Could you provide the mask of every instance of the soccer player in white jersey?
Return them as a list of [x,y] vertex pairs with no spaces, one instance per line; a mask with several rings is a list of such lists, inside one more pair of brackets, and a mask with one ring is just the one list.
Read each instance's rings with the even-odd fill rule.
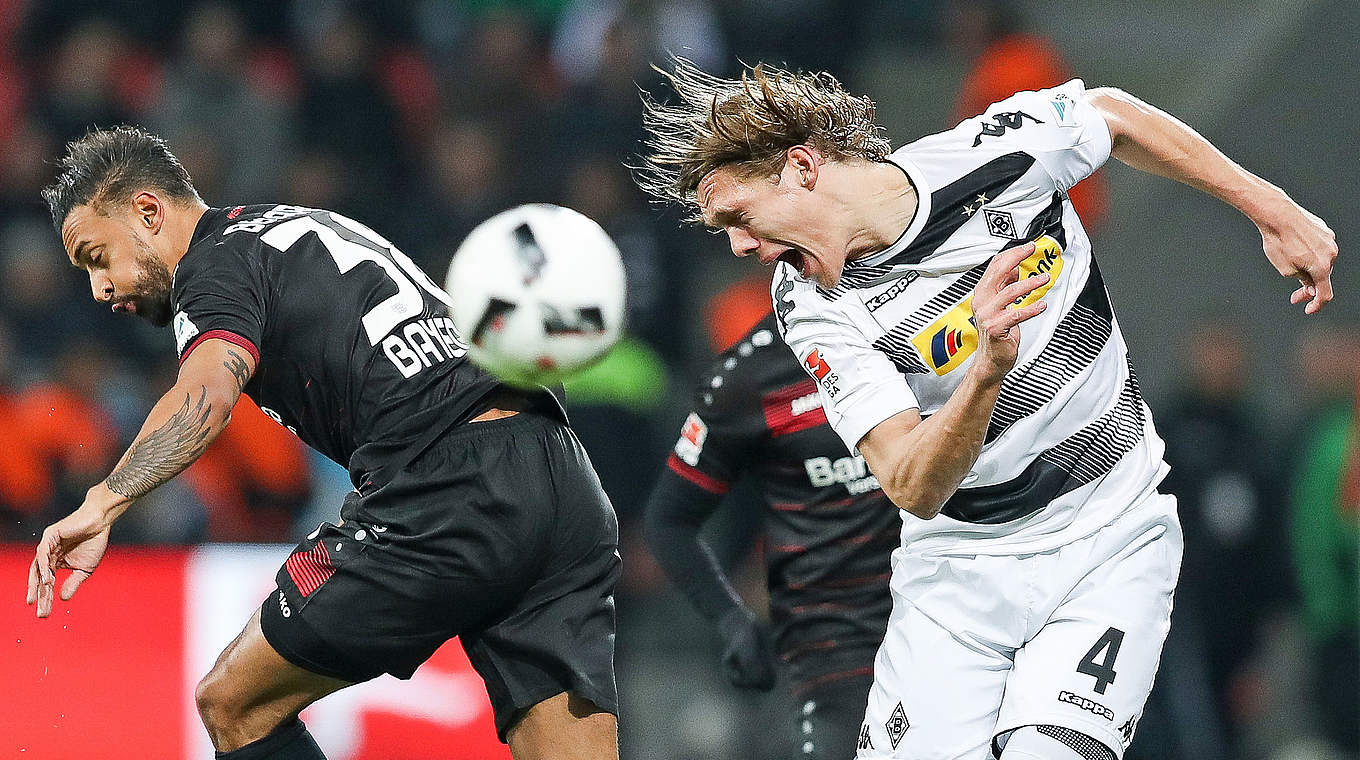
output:
[[869,99],[850,95],[829,74],[799,74],[760,65],[735,81],[712,77],[681,59],[669,76],[678,96],[670,103],[647,101],[649,150],[638,178],[645,191],[690,207],[695,220],[727,233],[733,253],[775,266],[772,297],[784,338],[819,386],[827,417],[848,448],[860,451],[903,515],[902,544],[891,559],[894,606],[858,739],[861,758],[1121,758],[1153,683],[1169,620],[1183,543],[1173,498],[1156,490],[1167,469],[1087,237],[1065,194],[1112,156],[1134,167],[1188,184],[1236,206],[1260,229],[1266,257],[1281,275],[1300,281],[1290,300],[1313,314],[1331,299],[1330,270],[1337,251],[1333,231],[1277,188],[1239,167],[1186,125],[1125,92],[1071,81],[1048,90],[1018,93],[953,128],[889,151]]

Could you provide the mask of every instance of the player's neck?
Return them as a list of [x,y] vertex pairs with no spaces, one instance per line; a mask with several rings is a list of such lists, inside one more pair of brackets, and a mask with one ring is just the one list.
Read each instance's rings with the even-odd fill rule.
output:
[[198,224],[209,207],[200,201],[194,201],[177,210],[178,212],[167,219],[166,224],[171,228],[166,231],[166,249],[160,253],[169,270],[173,272],[182,258],[188,251]]
[[852,185],[855,197],[851,205],[856,223],[849,242],[847,260],[854,260],[890,248],[908,229],[918,209],[919,199],[914,187],[905,173],[894,164],[884,162],[865,165],[863,181]]

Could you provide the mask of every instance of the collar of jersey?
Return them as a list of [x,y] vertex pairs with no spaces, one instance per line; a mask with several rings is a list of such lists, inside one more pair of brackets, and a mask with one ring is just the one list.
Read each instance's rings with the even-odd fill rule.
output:
[[888,248],[846,264],[846,268],[878,265],[887,261],[903,251],[914,242],[925,224],[931,210],[931,190],[922,171],[903,155],[899,152],[888,156],[887,160],[905,173],[915,189],[918,199],[918,206],[908,227],[896,241]]

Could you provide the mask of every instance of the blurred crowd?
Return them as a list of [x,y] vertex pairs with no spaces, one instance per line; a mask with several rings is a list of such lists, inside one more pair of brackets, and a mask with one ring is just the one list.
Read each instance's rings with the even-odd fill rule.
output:
[[[651,64],[679,52],[711,70],[731,74],[739,58],[854,73],[867,51],[932,50],[965,75],[954,100],[937,104],[941,127],[1016,89],[1056,84],[1070,76],[1056,49],[1000,0],[519,0],[230,1],[163,3],[150,0],[0,0],[0,270],[8,287],[0,306],[0,447],[7,455],[0,495],[0,540],[29,543],[107,473],[176,371],[170,336],[96,306],[83,276],[69,270],[39,194],[64,143],[98,124],[141,123],[168,139],[209,205],[282,202],[335,209],[375,227],[440,281],[461,238],[480,220],[520,202],[545,201],[570,206],[601,222],[623,250],[630,286],[629,335],[606,363],[568,385],[572,417],[622,518],[628,571],[621,597],[620,670],[625,696],[654,721],[624,722],[625,753],[656,758],[788,757],[748,715],[768,708],[759,699],[731,692],[716,673],[703,625],[666,587],[638,537],[639,509],[677,429],[694,370],[768,309],[767,283],[724,256],[724,242],[679,226],[677,212],[652,207],[631,184],[627,163],[641,148],[639,89],[663,91]],[[1360,452],[1356,397],[1360,337],[1336,330],[1309,336],[1298,346],[1298,392],[1310,409],[1283,431],[1251,404],[1249,355],[1238,326],[1224,321],[1199,328],[1177,394],[1154,402],[1188,539],[1175,619],[1157,690],[1130,758],[1344,757],[1359,750]],[[184,476],[149,497],[115,529],[114,539],[128,543],[288,542],[335,515],[345,476],[243,400],[227,433]],[[1097,229],[1109,210],[1099,174],[1072,193],[1089,225]],[[757,528],[739,499],[719,529],[718,543],[743,548]],[[727,555],[755,597],[762,583],[744,550]]]

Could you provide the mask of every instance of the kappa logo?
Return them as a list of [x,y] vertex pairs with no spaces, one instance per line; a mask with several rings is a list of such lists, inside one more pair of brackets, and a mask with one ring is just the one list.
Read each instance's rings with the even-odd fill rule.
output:
[[286,599],[284,592],[281,589],[278,594],[278,603],[282,617],[287,618],[291,617],[291,609]]
[[895,750],[908,729],[910,725],[900,700],[896,705],[888,720],[885,724],[885,729],[887,732],[893,749]]
[[1126,747],[1130,744],[1133,736],[1136,729],[1139,716],[1134,715],[1127,720],[1119,729],[1122,741]]
[[675,453],[685,462],[691,466],[697,466],[707,437],[708,427],[697,414],[692,412],[687,418],[682,428],[681,435],[675,446]]
[[859,733],[857,745],[857,749],[874,749],[870,734],[870,727],[868,722],[863,722]]
[[[977,350],[977,331],[969,296],[939,317],[911,339],[913,346],[936,374],[942,376],[958,368]],[[1020,277],[1024,279],[1042,273],[1050,273],[1050,281],[1016,302],[1016,306],[1028,305],[1040,299],[1052,288],[1063,268],[1062,249],[1053,237],[1045,235],[1035,240],[1036,251],[1020,263]]]
[[1028,119],[1034,123],[1040,124],[1044,122],[1022,111],[996,113],[991,117],[994,123],[982,122],[981,130],[974,140],[973,147],[978,147],[981,143],[983,137],[1000,137],[1009,129],[1019,129],[1024,126],[1024,119]]
[[1115,716],[1113,711],[1104,705],[1088,698],[1068,691],[1061,691],[1058,696],[1058,701],[1075,706],[1111,721],[1113,721]]
[[919,272],[910,269],[907,274],[897,280],[886,290],[865,302],[867,309],[871,312],[875,311],[902,294],[912,282],[919,278]]

